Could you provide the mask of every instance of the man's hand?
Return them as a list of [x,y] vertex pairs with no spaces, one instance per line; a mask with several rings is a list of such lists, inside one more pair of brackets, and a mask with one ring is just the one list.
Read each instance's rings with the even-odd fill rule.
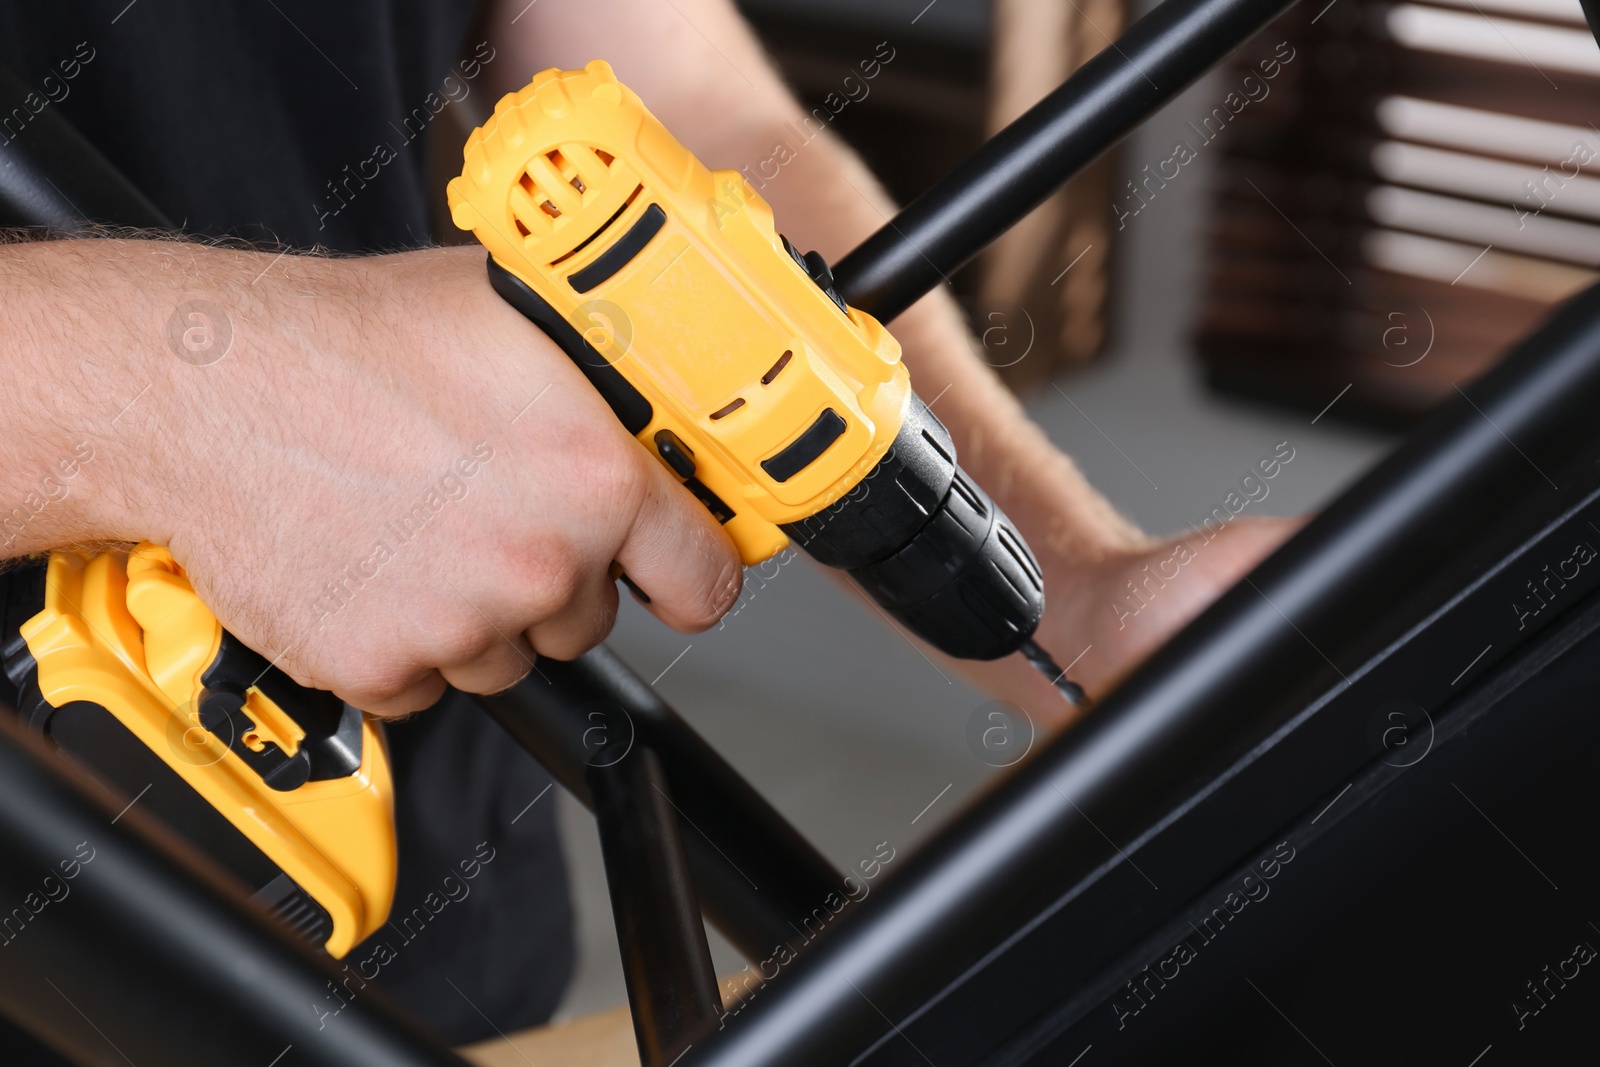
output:
[[1092,645],[1073,675],[1093,693],[1104,693],[1124,674],[1211,603],[1217,593],[1233,585],[1304,522],[1299,518],[1240,518],[1217,530],[1198,529],[1156,541],[1149,547],[1106,560],[1087,574],[1083,588],[1056,590],[1069,605],[1051,617],[1049,629],[1040,637],[1053,641],[1050,648],[1067,649],[1074,637],[1084,641],[1067,656]]
[[[566,356],[490,289],[478,249],[438,250],[354,259],[267,255],[167,242],[88,240],[0,247],[0,279],[8,293],[0,346],[9,455],[0,474],[0,501],[44,500],[11,513],[4,531],[7,558],[71,543],[148,540],[169,546],[222,624],[301,682],[329,689],[369,712],[400,715],[432,704],[447,682],[470,692],[496,692],[527,674],[537,654],[569,659],[602,640],[613,624],[618,593],[607,571],[614,559],[651,598],[650,610],[679,630],[712,625],[738,596],[742,571],[733,545],[702,507],[633,440]],[[41,498],[36,484],[85,441],[93,457]]]
[[[1035,639],[1050,651],[1094,700],[1103,697],[1118,681],[1212,602],[1220,591],[1232,585],[1303,524],[1299,518],[1240,518],[1213,532],[1201,530],[1112,549],[1094,558],[1041,553],[1047,588],[1047,611]],[[1041,673],[1018,670],[1011,660],[960,665],[961,671],[978,684],[1024,708],[1037,724],[1049,730],[1071,723],[1082,714],[1061,699]]]

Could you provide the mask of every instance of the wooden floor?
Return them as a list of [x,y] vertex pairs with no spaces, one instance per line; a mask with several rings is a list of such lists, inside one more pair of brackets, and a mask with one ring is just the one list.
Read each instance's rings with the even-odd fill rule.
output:
[[[481,1067],[543,1067],[547,1064],[558,1064],[562,1067],[641,1067],[629,1009],[625,1004],[561,1023],[522,1031],[503,1038],[472,1045],[458,1050],[468,1059]],[[724,1010],[730,1010],[749,988],[742,975],[726,975],[719,978],[720,995]]]
[[527,1067],[534,1065],[558,1064],[562,1067],[639,1067],[640,1063],[627,1006],[619,1007],[552,1026],[532,1029],[462,1049],[462,1054],[479,1067]]

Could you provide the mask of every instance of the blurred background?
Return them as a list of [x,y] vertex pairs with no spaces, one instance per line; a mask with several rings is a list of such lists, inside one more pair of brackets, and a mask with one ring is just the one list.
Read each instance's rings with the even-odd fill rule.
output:
[[[953,281],[988,359],[1024,399],[1032,415],[1117,506],[1152,534],[1197,524],[1256,461],[1286,440],[1296,451],[1258,513],[1295,514],[1318,508],[1376,459],[1438,399],[1479,374],[1554,302],[1593,279],[1600,256],[1600,132],[1591,123],[1600,65],[1576,0],[1432,0],[1428,3],[1307,0],[1190,91]],[[804,560],[750,571],[742,601],[718,629],[691,638],[672,633],[627,601],[611,645],[841,868],[873,854],[882,842],[903,856],[998,773],[967,746],[967,725],[986,697],[953,678]],[[858,94],[832,123],[904,203],[1101,48],[1145,8],[1104,0],[743,0],[743,6],[798,93],[812,106],[834,91]],[[625,996],[592,818],[564,795],[558,798],[579,916],[580,968],[560,1013],[566,1018],[621,1003]],[[862,91],[843,81],[885,41],[894,54]],[[743,961],[712,935],[719,971],[737,972]]]

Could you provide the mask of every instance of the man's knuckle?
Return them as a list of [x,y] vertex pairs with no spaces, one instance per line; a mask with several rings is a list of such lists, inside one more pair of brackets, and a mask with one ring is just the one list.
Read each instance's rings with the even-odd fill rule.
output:
[[459,664],[475,660],[485,652],[496,636],[493,627],[476,611],[458,613],[443,626],[435,639],[436,657],[441,664]]
[[647,467],[648,459],[632,442],[607,442],[605,446],[593,450],[589,475],[596,498],[607,502],[606,513],[614,515],[632,516],[638,511],[649,490],[651,470]]
[[370,703],[385,703],[400,698],[413,688],[424,672],[412,664],[400,660],[373,662],[363,669],[345,672],[342,677],[335,677],[333,687],[336,691]]
[[576,598],[583,583],[583,572],[588,565],[587,554],[569,537],[549,536],[540,539],[525,556],[525,576],[523,588],[526,601],[527,624],[537,623],[563,612]]
[[732,606],[738,598],[742,585],[743,570],[737,558],[731,558],[723,561],[712,580],[700,589],[691,621],[697,626],[708,627],[720,619]]

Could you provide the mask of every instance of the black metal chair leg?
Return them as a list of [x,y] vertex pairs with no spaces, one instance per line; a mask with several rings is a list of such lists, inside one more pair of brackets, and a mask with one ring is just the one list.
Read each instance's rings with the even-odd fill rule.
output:
[[718,987],[667,781],[658,756],[648,748],[635,745],[612,763],[597,761],[588,774],[635,1030],[644,1067],[668,1067],[717,1020],[721,1007]]

